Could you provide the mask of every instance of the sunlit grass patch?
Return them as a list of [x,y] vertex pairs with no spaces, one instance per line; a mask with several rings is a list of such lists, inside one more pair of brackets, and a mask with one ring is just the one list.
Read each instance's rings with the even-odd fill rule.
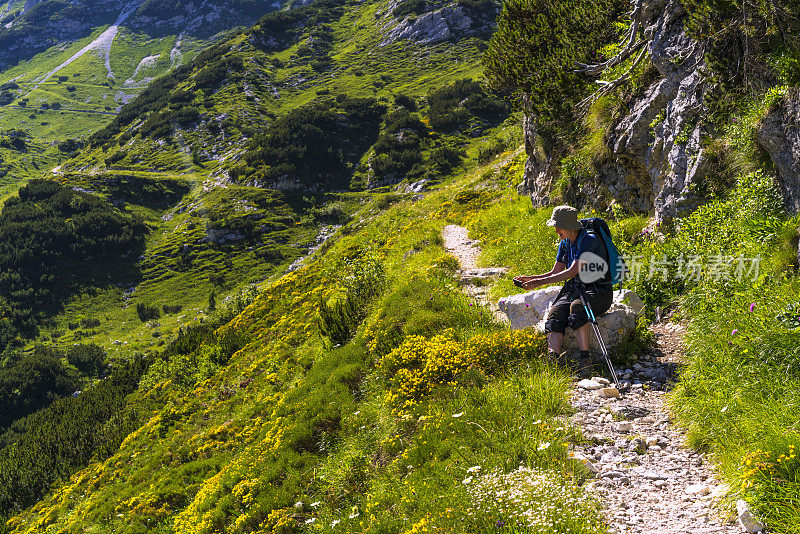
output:
[[[407,532],[441,529],[451,532],[539,532],[545,525],[570,527],[562,532],[605,532],[597,513],[598,505],[579,488],[580,472],[573,472],[565,450],[573,432],[557,418],[568,410],[568,377],[559,370],[537,362],[484,386],[469,386],[454,391],[454,395],[432,397],[423,412],[397,419],[376,400],[363,403],[362,408],[346,419],[345,425],[354,430],[321,469],[321,492],[312,497],[318,505],[305,516],[319,529],[336,532],[383,532],[387,530]],[[518,478],[536,482],[541,492],[531,485],[519,484],[514,491],[502,491],[503,481],[510,482]],[[558,511],[567,503],[576,505],[565,514]]]

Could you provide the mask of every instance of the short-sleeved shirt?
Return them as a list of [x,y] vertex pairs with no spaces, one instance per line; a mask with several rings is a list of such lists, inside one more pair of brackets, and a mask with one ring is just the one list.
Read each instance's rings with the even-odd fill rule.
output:
[[[598,237],[582,228],[579,231],[574,243],[568,239],[563,239],[559,245],[556,261],[564,264],[567,269],[572,265],[575,260],[579,258],[586,252],[591,252],[602,258],[606,257],[605,249],[603,244]],[[610,273],[607,272],[605,276],[593,285],[611,287],[611,282]]]

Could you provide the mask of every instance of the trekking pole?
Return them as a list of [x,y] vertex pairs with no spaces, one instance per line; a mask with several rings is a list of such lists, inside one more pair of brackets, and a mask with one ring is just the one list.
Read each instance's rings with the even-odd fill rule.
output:
[[607,348],[601,335],[597,321],[586,296],[585,289],[581,286],[579,297],[584,307],[597,339],[602,353],[609,369],[615,385],[615,387],[619,388],[619,384],[617,376],[609,356]]

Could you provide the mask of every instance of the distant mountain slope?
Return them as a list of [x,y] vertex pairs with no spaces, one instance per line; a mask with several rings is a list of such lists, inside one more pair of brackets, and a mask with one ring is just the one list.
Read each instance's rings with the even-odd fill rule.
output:
[[[115,203],[146,212],[154,229],[139,263],[143,275],[134,293],[109,295],[107,302],[121,321],[136,320],[133,310],[119,310],[130,302],[202,307],[211,291],[225,292],[244,283],[256,283],[281,272],[320,244],[319,240],[346,222],[371,193],[362,190],[406,181],[418,189],[449,175],[480,136],[498,126],[508,115],[508,106],[476,83],[456,80],[480,74],[480,53],[498,5],[490,2],[463,7],[472,16],[447,40],[431,44],[403,38],[392,44],[381,44],[393,28],[418,15],[394,14],[394,6],[381,1],[337,3],[324,0],[263,16],[254,27],[217,44],[155,82],[121,110],[110,124],[83,142],[63,142],[60,148],[73,156],[51,174],[60,182],[102,195]],[[98,343],[109,338],[152,345],[153,339],[131,338],[128,331],[110,322],[97,329]],[[162,328],[184,324],[173,317],[163,317]],[[432,14],[442,8],[442,4],[428,6]]]
[[[154,0],[135,0],[128,2],[113,0],[87,0],[72,2],[61,0],[29,0],[25,2],[11,0],[0,8],[0,121],[5,129],[13,128],[25,132],[33,141],[32,145],[42,144],[46,148],[29,151],[27,159],[0,149],[0,175],[11,189],[21,179],[35,175],[39,167],[54,167],[64,156],[53,146],[66,138],[89,135],[107,123],[121,106],[133,98],[154,79],[188,61],[215,39],[237,27],[248,26],[261,15],[280,6],[277,2],[266,0],[204,0],[197,2]],[[33,171],[25,170],[32,162],[38,168]]]
[[[60,171],[100,172],[111,167],[155,171],[189,170],[186,153],[196,154],[208,172],[250,176],[254,173],[231,162],[244,159],[249,167],[255,166],[251,152],[258,151],[256,134],[286,112],[320,99],[347,94],[387,99],[400,94],[421,97],[460,74],[477,76],[480,72],[479,55],[499,8],[493,1],[426,4],[419,15],[404,3],[371,2],[361,6],[324,1],[285,12],[276,12],[263,17],[256,26],[220,46],[210,49],[195,61],[155,83],[135,101],[124,107],[109,125],[91,137],[90,146],[64,165]],[[304,188],[287,178],[270,184],[280,189]],[[493,115],[489,107],[477,114]],[[431,21],[425,26],[418,26],[421,20]]]
[[[105,127],[90,135],[44,142],[20,127],[0,137],[0,163],[8,192],[15,191],[23,167],[30,177],[43,176],[102,198],[145,221],[149,230],[142,255],[132,262],[139,276],[135,282],[90,284],[48,304],[49,313],[26,331],[47,325],[44,336],[56,343],[74,343],[87,338],[105,346],[112,342],[124,353],[159,344],[161,331],[177,328],[192,319],[165,313],[154,332],[133,306],[193,309],[196,318],[212,295],[260,282],[294,267],[340,225],[347,223],[373,189],[406,181],[416,191],[453,173],[476,140],[508,118],[509,106],[471,79],[481,77],[480,56],[499,8],[493,1],[438,2],[418,6],[377,1],[339,3],[325,0],[263,15],[253,27],[228,36],[194,57],[172,67],[119,110]],[[87,127],[64,114],[66,107],[54,98],[59,89],[82,98],[93,90],[74,81],[88,75],[77,66],[92,59],[95,80],[108,71],[126,73],[114,52],[118,42],[139,39],[128,33],[109,34],[113,25],[51,57],[42,53],[35,61],[48,81],[18,101],[21,109],[37,118],[61,117],[53,132],[80,132]],[[134,79],[175,51],[169,41],[141,40],[148,61],[129,61],[126,67]],[[105,318],[92,328],[74,329],[88,308]],[[109,63],[95,53],[102,42],[113,42]],[[0,85],[7,94],[23,92],[23,80]],[[93,111],[97,124],[110,118],[112,111]],[[33,113],[32,98],[49,94],[50,102],[37,101],[40,109]],[[110,92],[115,81],[108,77],[98,88]],[[119,19],[133,20],[135,10],[129,6]]]
[[281,6],[279,2],[264,0],[202,0],[198,2],[159,0],[82,0],[71,2],[60,0],[28,0],[24,3],[10,0],[0,12],[2,16],[0,34],[0,68],[7,68],[15,65],[21,60],[28,60],[47,49],[90,36],[95,28],[107,25],[125,25],[130,31],[154,38],[179,35],[192,38],[207,39],[218,33],[240,26],[245,26],[267,11]]

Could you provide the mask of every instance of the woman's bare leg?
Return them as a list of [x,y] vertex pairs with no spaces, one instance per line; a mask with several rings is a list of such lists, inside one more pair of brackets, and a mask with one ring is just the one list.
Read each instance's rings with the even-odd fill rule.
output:
[[547,337],[548,343],[548,349],[550,353],[560,354],[563,342],[564,334],[555,332],[550,332]]
[[580,351],[589,351],[590,337],[590,325],[591,324],[587,323],[575,331],[575,333],[578,343]]

